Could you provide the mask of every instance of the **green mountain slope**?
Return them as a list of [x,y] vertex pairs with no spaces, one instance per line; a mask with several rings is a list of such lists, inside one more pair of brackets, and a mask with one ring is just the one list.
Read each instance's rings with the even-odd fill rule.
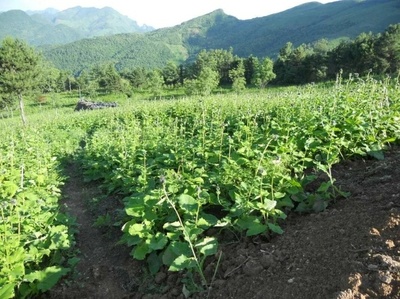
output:
[[69,42],[83,38],[85,36],[74,29],[61,24],[55,26],[51,25],[44,19],[33,18],[24,12],[19,10],[12,10],[0,14],[0,40],[7,36],[12,36],[24,40],[33,45],[39,45],[49,43],[49,42],[55,44]]
[[29,12],[29,14],[20,10],[13,10],[0,13],[0,41],[6,36],[13,36],[25,40],[29,43],[36,46],[45,45],[65,44],[85,38],[100,36],[113,35],[123,33],[149,32],[154,29],[145,25],[140,26],[134,21],[123,15],[111,8],[107,7],[101,9],[93,8],[74,7],[63,11],[47,10],[39,12]]
[[188,21],[173,27],[156,30],[140,36],[136,35],[118,35],[79,41],[66,45],[44,51],[45,56],[51,60],[58,67],[76,72],[80,70],[102,62],[113,61],[120,68],[144,67],[148,68],[163,67],[169,59],[179,63],[192,58],[202,49],[228,49],[233,46],[234,54],[244,57],[251,55],[262,57],[268,56],[275,57],[286,42],[291,41],[295,46],[305,43],[311,43],[323,38],[331,40],[356,37],[359,33],[371,31],[375,33],[382,32],[391,24],[400,23],[400,0],[345,0],[325,4],[313,2],[298,6],[283,12],[264,17],[247,20],[241,20],[225,14],[222,10],[217,10],[208,14]]
[[61,24],[65,25],[76,30],[82,31],[86,36],[84,37],[109,35],[123,33],[141,32],[146,31],[134,21],[127,17],[122,15],[110,7],[105,7],[101,9],[93,8],[84,8],[79,6],[72,8],[57,13],[55,17],[51,22],[56,25]]
[[44,55],[59,68],[75,72],[106,62],[112,62],[116,64],[117,68],[121,69],[129,67],[138,67],[155,68],[163,65],[168,61],[184,62],[188,56],[187,50],[180,44],[172,44],[170,40],[139,34],[121,34],[112,36],[100,37],[82,40],[63,46],[54,47],[44,51]]
[[345,0],[326,4],[315,2],[307,3],[279,13],[256,19],[232,22],[222,25],[218,24],[209,29],[205,38],[200,36],[190,42],[198,48],[226,48],[232,45],[237,55],[246,56],[252,54],[256,56],[275,56],[286,42],[290,41],[295,45],[310,43],[322,38],[333,39],[344,38],[353,38],[362,32],[382,32],[388,25],[400,22],[400,0]]

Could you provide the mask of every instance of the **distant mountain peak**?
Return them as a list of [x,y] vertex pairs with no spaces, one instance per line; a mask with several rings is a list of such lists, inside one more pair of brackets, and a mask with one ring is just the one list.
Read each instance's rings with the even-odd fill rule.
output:
[[13,10],[6,12],[0,13],[0,40],[8,35],[23,39],[33,45],[54,44],[63,44],[90,37],[111,35],[125,33],[143,33],[155,30],[149,25],[140,26],[133,20],[112,8],[107,6],[102,8],[75,6],[62,11],[51,8],[39,11],[31,11]]
[[46,8],[48,9],[40,10],[29,10],[25,11],[28,15],[39,14],[45,14],[50,15],[55,14],[59,12],[60,11],[54,8]]

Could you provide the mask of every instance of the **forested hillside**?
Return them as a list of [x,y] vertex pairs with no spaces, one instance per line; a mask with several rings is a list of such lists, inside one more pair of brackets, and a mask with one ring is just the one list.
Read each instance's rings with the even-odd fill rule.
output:
[[[352,0],[345,0],[324,4],[313,2],[301,5],[277,14],[249,20],[231,20],[221,23],[217,23],[208,29],[206,36],[197,35],[191,38],[190,45],[199,48],[224,48],[233,47],[236,54],[240,56],[247,56],[251,54],[260,57],[267,56],[276,57],[279,51],[286,42],[291,42],[297,46],[303,43],[312,43],[322,38],[332,41],[353,38],[363,32],[382,32],[388,25],[400,22],[400,2],[396,0],[368,0],[364,1]],[[221,18],[221,12],[215,18]]]
[[124,33],[147,32],[152,30],[153,28],[146,26],[139,26],[134,20],[122,15],[110,7],[106,7],[101,9],[93,8],[84,8],[79,6],[62,11],[58,11],[53,9],[49,9],[42,11],[36,11],[24,12],[20,10],[13,10],[0,13],[0,40],[7,36],[11,36],[23,39],[33,45],[46,45],[63,44],[86,38]]
[[143,66],[149,69],[163,66],[168,61],[183,62],[188,56],[186,48],[180,43],[174,44],[166,37],[145,36],[142,34],[120,34],[115,36],[100,37],[78,41],[65,46],[56,47],[44,52],[46,58],[53,62],[58,68],[71,71],[76,73],[84,69],[90,68],[101,63],[111,62],[116,65],[119,69]]
[[264,17],[247,20],[241,20],[226,14],[221,10],[217,10],[208,14],[188,21],[174,27],[156,30],[139,37],[135,35],[119,35],[80,41],[54,48],[48,49],[44,52],[45,56],[54,63],[56,67],[74,72],[90,67],[101,62],[112,62],[122,69],[127,68],[144,67],[148,68],[163,67],[170,59],[176,63],[181,63],[187,60],[193,61],[201,49],[226,49],[233,48],[233,53],[242,57],[253,55],[259,57],[266,57],[277,58],[280,49],[289,41],[295,46],[303,44],[314,43],[322,38],[328,40],[331,48],[338,45],[341,40],[353,39],[362,32],[371,32],[376,33],[384,31],[389,25],[400,22],[400,2],[396,0],[368,0],[364,1],[346,0],[325,4],[314,2],[308,3],[283,12]]

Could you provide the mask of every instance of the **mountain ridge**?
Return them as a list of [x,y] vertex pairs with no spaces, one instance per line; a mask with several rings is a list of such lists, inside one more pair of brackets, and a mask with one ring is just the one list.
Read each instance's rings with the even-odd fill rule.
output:
[[92,7],[87,8],[85,7],[77,6],[65,10],[59,11],[51,8],[41,11],[33,11],[11,10],[0,13],[0,40],[9,35],[25,40],[32,45],[37,46],[60,44],[65,44],[86,38],[124,33],[144,33],[155,29],[150,26],[145,25],[139,26],[136,21],[132,20],[128,17],[121,14],[110,7],[104,7],[100,9]]
[[[262,58],[267,56],[273,58],[277,57],[281,48],[289,41],[296,47],[302,44],[312,44],[321,39],[327,39],[332,45],[336,45],[342,40],[353,39],[363,32],[381,33],[391,24],[400,23],[400,2],[396,0],[342,0],[325,4],[314,1],[297,6],[282,12],[246,20],[241,20],[225,13],[221,8],[171,27],[162,28],[142,33],[126,33],[114,35],[98,36],[76,40],[68,44],[41,46],[44,56],[52,62],[56,67],[76,73],[100,63],[112,62],[120,69],[140,67],[151,68],[161,68],[169,61],[181,64],[192,61],[201,50],[220,49],[233,49],[234,54],[243,57],[247,57],[251,55]],[[74,29],[67,26],[61,17],[58,26],[60,32],[67,34],[64,27],[70,28],[70,34],[74,33]]]

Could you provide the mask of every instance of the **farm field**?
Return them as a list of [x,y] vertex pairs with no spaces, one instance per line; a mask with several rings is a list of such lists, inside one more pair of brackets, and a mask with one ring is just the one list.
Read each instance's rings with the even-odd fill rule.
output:
[[150,101],[121,101],[118,108],[94,111],[73,112],[75,98],[55,109],[35,108],[28,117],[28,127],[22,127],[17,116],[0,120],[1,134],[0,186],[1,206],[0,237],[6,246],[0,250],[0,260],[3,266],[0,272],[1,298],[40,296],[44,298],[110,298],[111,294],[120,298],[183,298],[189,296],[200,298],[388,298],[399,296],[400,273],[400,223],[398,178],[399,149],[396,144],[400,136],[400,84],[397,79],[376,80],[368,76],[342,82],[340,78],[331,85],[308,85],[237,94],[229,94]]

